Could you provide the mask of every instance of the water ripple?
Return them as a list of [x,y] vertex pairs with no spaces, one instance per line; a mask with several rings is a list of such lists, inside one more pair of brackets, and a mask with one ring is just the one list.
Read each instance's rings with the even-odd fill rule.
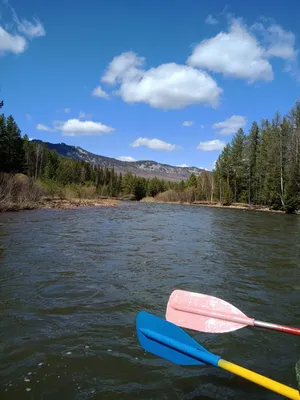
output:
[[[73,210],[41,210],[0,215],[0,246],[5,248],[0,254],[0,311],[4,318],[1,324],[0,356],[1,364],[1,399],[39,398],[44,399],[154,399],[276,399],[276,395],[247,381],[212,367],[193,368],[176,366],[144,352],[137,340],[135,329],[135,318],[138,311],[145,310],[164,318],[166,304],[172,290],[178,288],[216,295],[234,304],[248,315],[257,319],[299,326],[300,270],[300,218],[283,215],[159,204],[122,203],[121,207],[107,208],[85,208]],[[228,334],[212,335],[191,332],[193,337],[213,352],[227,359],[296,388],[294,366],[300,355],[299,338],[261,329],[245,328]]]

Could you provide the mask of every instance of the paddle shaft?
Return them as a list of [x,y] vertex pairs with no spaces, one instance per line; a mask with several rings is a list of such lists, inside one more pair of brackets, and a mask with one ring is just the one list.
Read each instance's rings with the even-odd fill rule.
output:
[[282,395],[288,398],[296,400],[300,400],[300,396],[299,392],[295,389],[289,387],[259,374],[227,361],[220,359],[218,362],[218,366],[223,369],[233,373],[268,389],[272,391]]
[[268,329],[275,330],[279,331],[296,335],[300,335],[300,328],[291,327],[289,326],[281,325],[265,322],[255,320],[254,322],[254,326],[260,327]]
[[143,334],[155,341],[192,357],[200,361],[210,365],[219,367],[242,377],[279,394],[286,396],[287,398],[300,400],[300,396],[298,391],[271,379],[227,361],[223,360],[219,357],[209,352],[199,350],[195,348],[168,337],[160,333],[155,332],[150,329],[142,329]]
[[230,321],[239,324],[254,326],[279,331],[296,335],[300,335],[300,328],[264,322],[253,319],[246,316],[241,316],[228,313],[216,310],[211,310],[203,308],[196,309],[190,310],[189,307],[174,303],[172,306],[176,310],[204,316],[222,320],[226,321]]

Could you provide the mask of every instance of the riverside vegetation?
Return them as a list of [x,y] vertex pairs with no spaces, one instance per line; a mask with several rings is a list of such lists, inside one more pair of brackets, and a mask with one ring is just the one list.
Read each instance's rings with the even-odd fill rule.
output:
[[215,168],[212,172],[204,171],[197,177],[192,173],[187,181],[171,182],[156,178],[150,179],[135,176],[130,173],[119,174],[112,168],[102,167],[60,156],[54,150],[50,151],[45,144],[30,141],[26,133],[22,138],[20,129],[12,116],[0,115],[0,210],[4,211],[9,210],[28,209],[41,206],[108,205],[116,204],[106,198],[181,203],[192,203],[229,206],[233,204],[238,207],[242,204],[255,209],[261,208],[294,212],[300,208],[300,101],[290,111],[283,119],[277,111],[272,121],[262,120],[260,124],[253,122],[248,136],[241,128],[234,136],[230,144],[226,145],[216,162]]
[[113,168],[101,167],[82,161],[78,161],[59,156],[55,150],[50,151],[45,144],[30,141],[26,133],[22,138],[20,130],[12,115],[5,117],[3,113],[0,117],[0,211],[28,209],[39,207],[72,207],[78,205],[112,205],[116,204],[112,199],[140,200],[147,196],[154,196],[169,189],[179,190],[186,184],[167,182],[158,178],[148,179],[134,176],[130,173],[123,174],[117,174]]

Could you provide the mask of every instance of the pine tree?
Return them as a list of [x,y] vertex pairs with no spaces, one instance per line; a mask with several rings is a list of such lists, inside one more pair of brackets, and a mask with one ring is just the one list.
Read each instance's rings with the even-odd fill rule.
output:
[[192,172],[188,179],[186,183],[187,187],[192,187],[196,188],[197,186],[197,179],[195,174],[193,173]]
[[24,172],[30,177],[34,177],[35,167],[34,157],[35,151],[34,152],[35,146],[35,144],[30,141],[29,140],[28,136],[25,134],[23,138],[23,146],[25,154]]
[[291,127],[290,138],[288,145],[287,168],[288,176],[287,180],[286,201],[289,210],[293,211],[300,208],[300,102],[297,102],[295,106],[292,109],[289,115],[289,119]]
[[43,174],[46,179],[50,179],[55,180],[57,176],[57,169],[59,165],[59,158],[58,153],[54,150],[50,151],[49,151],[47,155],[47,161],[44,170]]
[[23,172],[24,168],[24,158],[25,156],[23,146],[23,142],[21,136],[21,132],[13,117],[10,115],[6,120],[3,114],[0,119],[0,146],[1,170],[5,172],[14,173],[19,172]]
[[122,180],[122,190],[125,195],[128,195],[133,194],[134,190],[134,184],[135,182],[133,174],[129,172],[127,172],[124,176]]
[[148,192],[149,196],[155,197],[157,194],[163,191],[163,186],[162,188],[161,181],[157,178],[155,177],[150,180],[148,186]]
[[7,153],[6,155],[7,150],[6,146],[7,144],[6,131],[6,119],[3,113],[0,116],[0,171],[5,171],[6,169],[7,157]]
[[134,194],[137,201],[138,199],[138,201],[146,197],[147,193],[147,183],[146,179],[141,177],[137,177],[135,181],[134,190]]
[[244,161],[245,143],[245,135],[243,129],[239,129],[233,138],[231,144],[231,152],[232,174],[233,185],[234,189],[233,192],[234,202],[241,200],[240,195],[245,188],[245,165]]
[[224,148],[218,161],[217,166],[219,170],[220,182],[220,193],[222,193],[222,203],[227,205],[231,204],[233,198],[233,194],[231,186],[231,180],[233,173],[232,164],[232,160],[231,147],[228,143]]
[[257,156],[259,145],[260,132],[258,124],[254,121],[252,124],[248,138],[248,147],[247,151],[248,167],[248,203],[258,203],[259,190],[258,173]]

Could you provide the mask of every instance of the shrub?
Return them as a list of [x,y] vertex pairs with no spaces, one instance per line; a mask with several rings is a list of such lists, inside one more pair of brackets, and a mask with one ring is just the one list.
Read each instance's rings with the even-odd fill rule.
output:
[[30,178],[25,175],[21,174],[14,175],[6,173],[0,173],[0,211],[9,211],[25,209],[31,209],[36,207],[41,199],[44,193],[43,188],[37,183],[36,183]]

